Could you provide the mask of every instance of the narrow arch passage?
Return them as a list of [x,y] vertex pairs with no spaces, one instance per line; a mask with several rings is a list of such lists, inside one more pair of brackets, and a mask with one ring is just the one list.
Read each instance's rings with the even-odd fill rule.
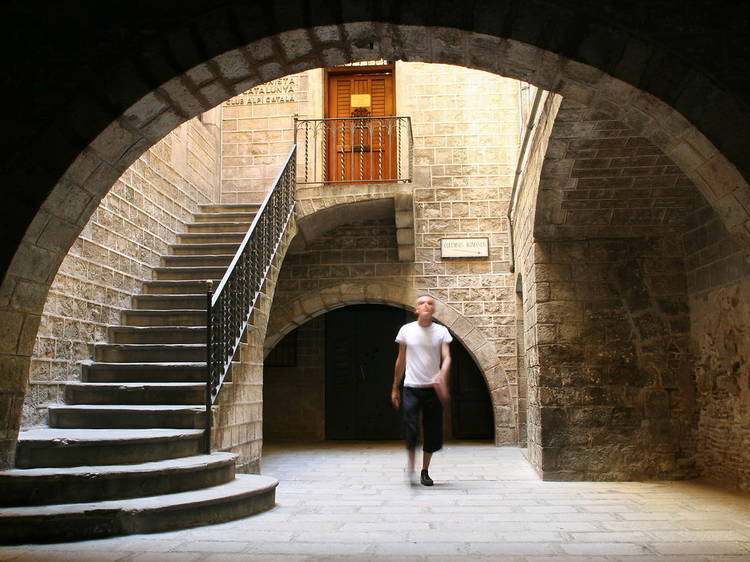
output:
[[[288,334],[269,352],[264,364],[264,442],[344,440],[399,440],[402,436],[400,415],[391,408],[389,398],[397,347],[393,340],[398,329],[403,323],[413,320],[408,310],[386,305],[365,304],[345,306],[312,319]],[[451,374],[451,404],[445,411],[444,423],[446,439],[477,440],[493,441],[494,423],[490,396],[482,373],[461,342],[455,339],[452,345],[453,366]]]

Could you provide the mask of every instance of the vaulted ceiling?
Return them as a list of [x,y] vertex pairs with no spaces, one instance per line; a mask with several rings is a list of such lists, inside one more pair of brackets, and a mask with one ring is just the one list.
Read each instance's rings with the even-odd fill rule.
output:
[[562,101],[551,135],[541,175],[535,233],[538,238],[570,238],[658,236],[681,229],[686,216],[702,199],[698,189],[664,153],[645,138],[634,134],[629,127],[606,114],[569,100]]

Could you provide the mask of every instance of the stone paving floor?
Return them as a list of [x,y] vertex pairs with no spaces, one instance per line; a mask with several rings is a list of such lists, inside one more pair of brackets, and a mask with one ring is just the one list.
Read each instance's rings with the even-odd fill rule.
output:
[[443,560],[478,559],[521,562],[614,561],[671,560],[675,561],[750,560],[750,496],[736,494],[699,482],[554,483],[540,481],[518,449],[454,442],[435,455],[431,471],[435,487],[410,487],[403,479],[404,453],[399,443],[328,443],[316,445],[266,446],[262,472],[280,479],[276,508],[262,514],[229,523],[174,532],[62,544],[0,547],[0,560],[150,561],[197,560],[224,561],[257,560],[315,560],[338,559]]

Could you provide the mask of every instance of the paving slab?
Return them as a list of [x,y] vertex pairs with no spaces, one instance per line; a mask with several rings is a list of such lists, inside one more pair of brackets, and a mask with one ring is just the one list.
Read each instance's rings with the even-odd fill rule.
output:
[[750,496],[725,490],[700,481],[670,482],[542,482],[525,459],[524,450],[477,443],[450,443],[434,457],[430,472],[436,484],[431,488],[410,485],[403,480],[404,452],[399,442],[330,442],[315,444],[265,445],[262,472],[279,480],[276,508],[256,516],[223,524],[150,535],[138,535],[66,544],[28,545],[0,548],[0,562],[34,560],[118,560],[129,561],[212,560],[418,560],[428,562],[469,559],[516,562],[638,562],[652,560],[681,562],[750,561]]

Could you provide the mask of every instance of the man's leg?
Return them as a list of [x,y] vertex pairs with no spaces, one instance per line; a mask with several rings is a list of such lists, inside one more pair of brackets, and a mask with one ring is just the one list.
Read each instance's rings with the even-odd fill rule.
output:
[[420,407],[418,398],[412,390],[408,387],[404,387],[402,394],[402,405],[406,448],[407,450],[407,464],[408,478],[413,481],[415,468],[415,451],[419,434],[419,421]]
[[428,471],[432,454],[442,448],[443,428],[443,412],[442,405],[435,391],[430,389],[431,391],[425,392],[423,399],[423,424],[424,434],[423,463],[420,481],[423,485],[430,486],[433,484],[432,480],[429,476]]
[[429,453],[425,451],[424,450],[423,455],[422,470],[428,470],[432,456],[433,453]]
[[407,465],[408,469],[410,472],[414,472],[415,468],[415,449],[413,448],[408,448],[407,451]]

